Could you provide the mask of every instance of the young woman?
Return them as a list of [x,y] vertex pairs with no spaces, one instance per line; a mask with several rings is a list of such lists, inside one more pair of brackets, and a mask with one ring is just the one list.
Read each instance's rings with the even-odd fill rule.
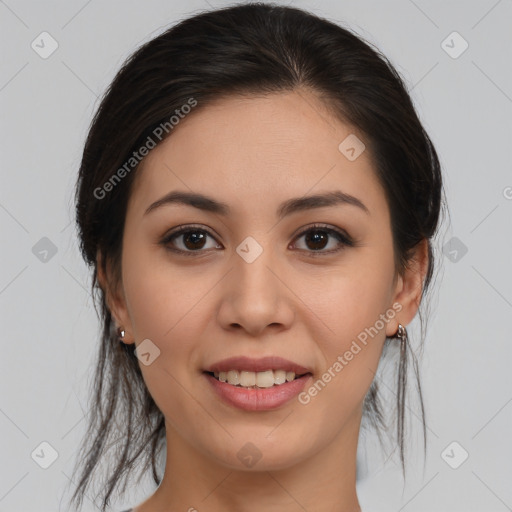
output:
[[93,289],[98,295],[102,326],[89,428],[77,465],[80,472],[73,499],[78,509],[100,463],[111,462],[101,484],[102,511],[106,509],[115,489],[137,469],[151,469],[157,490],[132,512],[219,511],[361,511],[356,491],[356,453],[362,420],[369,421],[379,430],[386,429],[375,376],[381,358],[388,353],[396,357],[397,441],[404,470],[404,405],[408,358],[417,364],[405,329],[418,312],[434,272],[432,242],[444,202],[441,171],[435,149],[418,118],[401,78],[383,55],[349,31],[303,10],[261,3],[241,5],[198,14],[177,24],[140,48],[121,68],[99,106],[85,145],[76,191],[78,228],[83,256],[93,271]]

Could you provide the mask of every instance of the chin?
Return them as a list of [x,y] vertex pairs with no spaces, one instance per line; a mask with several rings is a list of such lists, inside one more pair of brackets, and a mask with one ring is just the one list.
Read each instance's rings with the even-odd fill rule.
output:
[[307,455],[304,451],[304,445],[299,443],[298,445],[288,446],[281,444],[277,447],[272,443],[261,441],[250,441],[250,436],[246,436],[244,441],[233,443],[233,447],[229,449],[229,453],[212,453],[212,455],[218,463],[229,470],[238,471],[258,472],[265,471],[276,471],[288,469],[299,463],[305,459]]

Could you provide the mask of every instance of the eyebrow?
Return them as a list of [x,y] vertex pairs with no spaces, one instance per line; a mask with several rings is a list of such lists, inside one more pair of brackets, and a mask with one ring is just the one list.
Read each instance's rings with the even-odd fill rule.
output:
[[[330,191],[330,192],[290,199],[285,201],[279,205],[276,214],[279,219],[294,213],[311,209],[327,207],[339,205],[351,205],[363,210],[367,215],[371,214],[363,202],[354,196],[340,191]],[[172,204],[181,204],[188,205],[209,212],[225,216],[230,215],[231,211],[230,207],[225,203],[199,193],[194,193],[183,191],[172,191],[150,205],[146,210],[144,214],[145,215],[165,205]]]

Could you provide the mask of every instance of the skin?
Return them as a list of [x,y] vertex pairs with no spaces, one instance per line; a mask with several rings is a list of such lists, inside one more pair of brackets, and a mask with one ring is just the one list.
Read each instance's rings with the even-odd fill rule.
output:
[[[146,385],[166,419],[167,461],[163,481],[153,495],[134,509],[138,512],[205,511],[328,512],[361,512],[356,491],[356,456],[363,401],[376,372],[385,337],[395,335],[399,322],[406,327],[417,311],[427,264],[427,244],[421,243],[405,275],[395,275],[389,210],[384,193],[374,173],[369,149],[350,162],[337,147],[352,132],[365,141],[358,131],[334,118],[312,92],[303,90],[278,94],[227,98],[195,110],[175,127],[171,136],[149,153],[136,177],[127,212],[122,252],[122,282],[115,286],[111,273],[98,275],[117,323],[126,330],[125,342],[137,345],[147,337],[160,349],[160,355],[148,366],[140,364]],[[278,355],[313,369],[313,383],[347,351],[359,333],[373,324],[397,302],[401,309],[325,387],[305,406],[295,399],[272,411],[247,412],[221,402],[201,372],[215,361],[240,354],[255,357]],[[334,205],[295,213],[277,222],[276,207],[284,200],[339,189],[362,200],[370,214],[350,205]],[[234,213],[227,217],[179,204],[167,205],[143,215],[148,206],[172,190],[200,192],[228,204]],[[179,224],[196,224],[213,235],[205,240],[200,256],[176,255],[158,242]],[[319,251],[301,233],[315,222],[346,231],[358,244],[327,255],[340,244],[331,234]],[[249,264],[234,250],[249,235],[263,247],[262,255]],[[263,456],[251,469],[243,465],[236,454],[250,440]],[[192,253],[195,246],[182,235],[175,238],[173,246]]]

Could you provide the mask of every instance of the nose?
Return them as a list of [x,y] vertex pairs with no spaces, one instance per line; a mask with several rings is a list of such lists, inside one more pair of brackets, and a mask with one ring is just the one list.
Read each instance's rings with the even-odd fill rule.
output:
[[293,294],[290,290],[284,273],[271,248],[265,248],[257,258],[250,262],[235,252],[232,260],[234,266],[226,276],[222,291],[221,302],[218,312],[218,321],[225,330],[238,330],[242,329],[252,336],[262,336],[267,329],[276,332],[288,329],[293,322],[295,315],[295,309],[293,305]]

